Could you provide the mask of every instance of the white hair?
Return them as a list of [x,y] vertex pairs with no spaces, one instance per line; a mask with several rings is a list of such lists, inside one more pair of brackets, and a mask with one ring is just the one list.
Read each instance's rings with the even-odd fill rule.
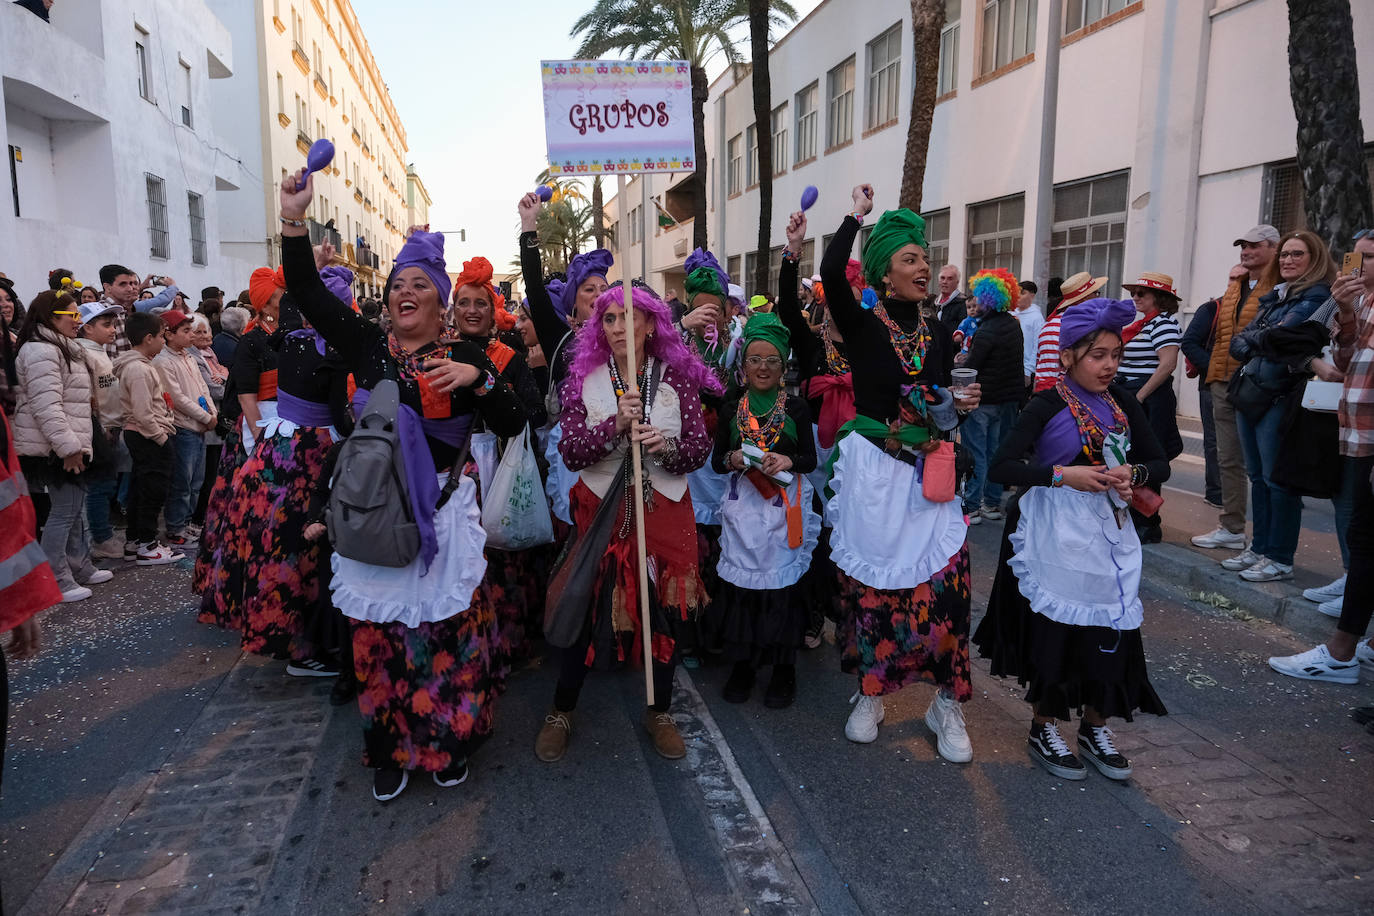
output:
[[245,309],[239,306],[230,306],[223,310],[220,317],[222,330],[235,334],[241,334],[250,320],[250,313]]
[[208,330],[212,329],[211,328],[209,320],[203,313],[194,313],[189,316],[194,328],[202,326]]

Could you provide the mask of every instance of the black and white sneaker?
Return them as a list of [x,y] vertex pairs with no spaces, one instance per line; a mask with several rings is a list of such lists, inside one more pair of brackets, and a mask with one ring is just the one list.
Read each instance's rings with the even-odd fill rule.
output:
[[1081,721],[1078,733],[1079,749],[1094,766],[1106,777],[1116,780],[1126,780],[1132,775],[1132,768],[1128,760],[1114,746],[1112,733],[1106,726],[1096,727]]
[[1032,758],[1051,774],[1063,779],[1076,781],[1085,779],[1087,774],[1083,765],[1071,752],[1067,744],[1060,734],[1056,723],[1052,721],[1041,724],[1032,724],[1028,740],[1028,749]]
[[336,677],[339,673],[338,669],[313,659],[295,660],[288,663],[286,670],[287,674],[296,677]]
[[466,781],[469,775],[469,770],[465,761],[456,766],[446,770],[436,772],[432,774],[435,784],[443,789],[457,786]]
[[387,802],[402,794],[408,783],[408,771],[395,769],[377,769],[374,776],[373,797],[380,802]]

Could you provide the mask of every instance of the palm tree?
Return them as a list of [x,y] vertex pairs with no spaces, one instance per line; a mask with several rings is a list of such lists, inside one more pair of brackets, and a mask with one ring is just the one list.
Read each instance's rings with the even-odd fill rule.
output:
[[899,205],[917,212],[921,207],[929,141],[932,125],[939,74],[940,35],[946,19],[946,0],[910,0],[913,29],[914,66],[913,71],[914,88],[903,166]]
[[770,250],[773,197],[773,154],[771,88],[769,57],[770,26],[781,26],[797,19],[795,11],[788,3],[771,0],[746,0],[751,39],[752,87],[760,175],[759,196],[758,250],[761,255],[755,259],[755,276],[749,280],[755,290],[767,289],[770,261],[764,254]]
[[693,190],[694,246],[707,248],[707,181],[704,107],[710,93],[705,66],[719,54],[733,66],[742,60],[729,30],[744,20],[748,0],[595,0],[594,6],[575,21],[570,34],[583,39],[575,54],[580,59],[598,58],[617,51],[635,58],[686,60],[690,66],[695,149],[694,155],[695,177]]
[[1349,0],[1288,0],[1290,92],[1297,123],[1297,162],[1303,183],[1307,221],[1312,230],[1339,254],[1350,250],[1352,233],[1374,224],[1374,205],[1364,151],[1353,24]]

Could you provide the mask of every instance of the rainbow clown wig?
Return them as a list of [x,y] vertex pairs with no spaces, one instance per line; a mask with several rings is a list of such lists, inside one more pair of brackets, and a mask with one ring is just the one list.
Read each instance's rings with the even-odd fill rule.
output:
[[1006,312],[1015,305],[1020,292],[1017,279],[1006,269],[980,270],[970,278],[968,287],[971,296],[988,312]]

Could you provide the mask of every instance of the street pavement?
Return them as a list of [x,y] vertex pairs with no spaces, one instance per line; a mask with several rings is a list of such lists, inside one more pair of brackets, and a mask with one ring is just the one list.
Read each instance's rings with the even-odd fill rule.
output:
[[[934,689],[914,686],[886,700],[886,720],[874,745],[854,745],[842,736],[854,682],[838,671],[838,650],[831,642],[801,658],[797,704],[781,711],[721,701],[723,666],[680,672],[674,710],[690,749],[685,761],[659,760],[638,724],[644,682],[637,672],[592,675],[579,705],[568,755],[554,766],[537,762],[531,745],[552,693],[554,671],[536,662],[513,677],[499,707],[496,734],[473,760],[469,781],[447,790],[422,777],[385,807],[372,800],[354,708],[328,706],[329,681],[285,677],[283,664],[240,655],[234,637],[195,622],[187,566],[138,569],[115,565],[119,574],[92,600],[46,612],[44,654],[11,666],[13,708],[0,809],[0,884],[10,913],[167,913],[1048,913],[1366,913],[1374,909],[1374,737],[1347,716],[1351,706],[1374,704],[1371,675],[1354,687],[1292,681],[1269,670],[1264,659],[1310,647],[1311,641],[1241,606],[1221,607],[1170,572],[1147,573],[1144,635],[1151,676],[1171,715],[1113,724],[1136,772],[1130,783],[1057,781],[1029,761],[1024,746],[1030,716],[1016,683],[991,678],[983,661],[974,663],[974,698],[965,708],[976,759],[966,767],[942,762],[922,718]],[[987,523],[971,530],[975,624],[986,604],[1001,526]],[[1173,550],[1211,511],[1184,490],[1165,492]],[[1304,532],[1304,553],[1318,554],[1323,532]],[[1314,583],[1330,577],[1321,565],[1303,572]],[[1152,554],[1150,570],[1175,562]]]

